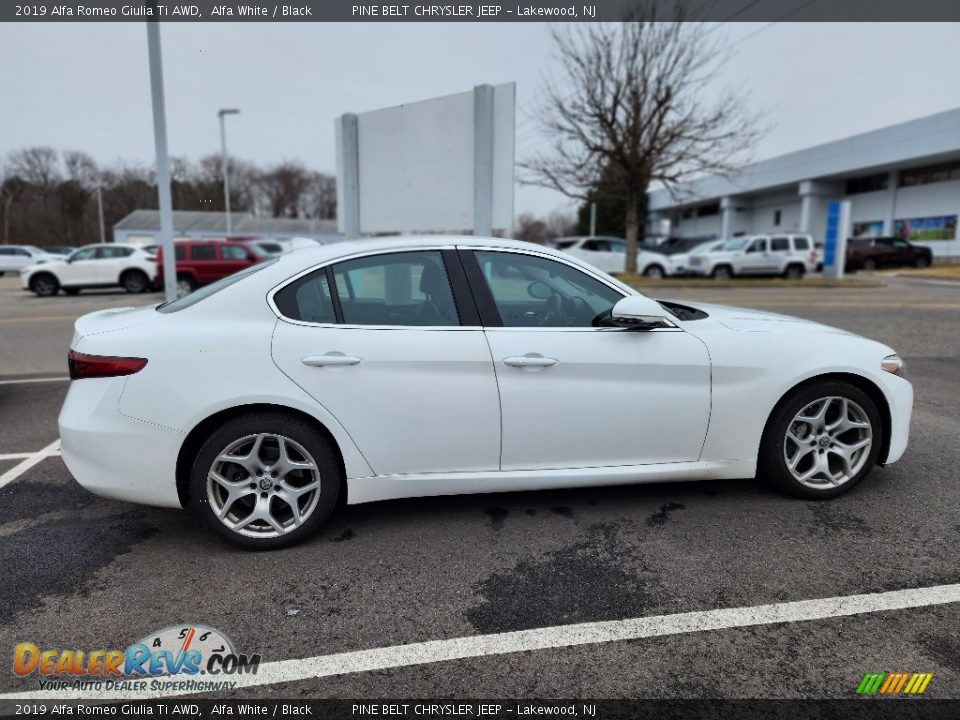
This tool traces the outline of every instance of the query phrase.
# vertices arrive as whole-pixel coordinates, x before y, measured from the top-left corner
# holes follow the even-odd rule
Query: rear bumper
[[[180,508],[175,477],[176,459],[184,438],[184,433],[124,416],[119,412],[118,402],[127,378],[86,379],[72,382],[58,420],[64,463],[78,483],[95,494],[108,498],[161,507]]]

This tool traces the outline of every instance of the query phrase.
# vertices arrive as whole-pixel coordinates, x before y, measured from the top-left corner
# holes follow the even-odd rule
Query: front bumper
[[[185,436],[181,432],[148,423],[122,415],[117,407],[127,377],[113,378],[95,378],[72,381],[58,421],[62,447],[62,457],[68,469],[80,485],[94,493],[108,498],[149,505],[174,508],[181,508],[176,486],[176,459]]]
[[[914,394],[912,384],[906,379],[891,375],[884,379],[883,388],[885,396],[889,405],[891,425],[890,432],[889,446],[886,458],[882,459],[883,464],[890,464],[900,459],[908,446]]]

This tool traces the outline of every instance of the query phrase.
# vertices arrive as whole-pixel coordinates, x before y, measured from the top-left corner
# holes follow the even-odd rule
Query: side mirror
[[[617,302],[611,310],[611,320],[616,325],[627,329],[643,331],[661,327],[672,326],[661,305],[655,301],[643,295],[630,295]]]

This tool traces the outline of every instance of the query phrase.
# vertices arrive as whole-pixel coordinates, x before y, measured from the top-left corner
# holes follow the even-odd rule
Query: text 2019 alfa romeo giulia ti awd
[[[844,331],[785,316],[718,306],[653,300],[568,255],[542,247],[508,240],[431,237],[350,241],[296,251],[264,262],[165,305],[95,312],[78,320],[70,351],[71,386],[59,418],[63,460],[80,484],[102,496],[166,507],[190,507],[217,533],[242,547],[273,548],[296,543],[316,532],[337,505],[403,497],[684,480],[757,477],[801,498],[832,498],[859,483],[875,465],[898,460],[907,445],[913,391],[892,348]]]

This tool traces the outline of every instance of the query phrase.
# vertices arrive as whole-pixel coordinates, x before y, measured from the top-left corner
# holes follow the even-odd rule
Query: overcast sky
[[[242,115],[228,118],[229,152],[264,165],[291,158],[319,170],[334,173],[333,120],[343,112],[359,112],[466,90],[479,83],[517,82],[517,156],[521,159],[544,139],[530,119],[545,78],[554,74],[548,25],[527,23],[441,24],[268,24],[172,23],[161,27],[170,153],[195,158],[220,150],[216,111],[223,107],[240,107]],[[731,23],[716,30],[736,50],[719,82],[750,90],[749,109],[764,112],[771,131],[753,152],[760,159],[959,106],[956,52],[960,24],[852,24],[786,23],[778,25]],[[87,151],[103,164],[122,159],[154,161],[145,25],[141,23],[17,24],[0,25],[0,159],[12,150],[35,144]],[[519,187],[515,210],[542,214],[572,205],[556,192]]]

